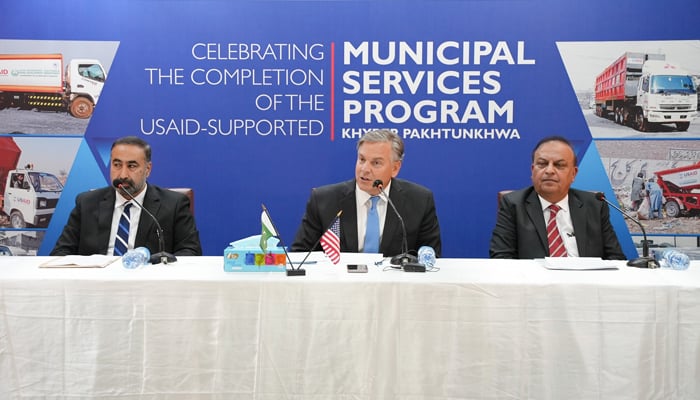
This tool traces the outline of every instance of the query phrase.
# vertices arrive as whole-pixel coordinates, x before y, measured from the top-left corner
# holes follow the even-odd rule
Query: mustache
[[[142,190],[143,185],[137,185],[132,179],[128,178],[117,178],[113,180],[112,185],[116,188],[126,190],[130,192]]]
[[[136,183],[132,180],[127,178],[125,179],[121,179],[121,184],[126,187],[129,188],[134,188],[135,184]]]

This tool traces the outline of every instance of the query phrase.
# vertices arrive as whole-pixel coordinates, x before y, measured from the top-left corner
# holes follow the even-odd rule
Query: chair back
[[[190,210],[193,216],[194,214],[194,193],[192,188],[169,188],[169,190],[177,192],[184,194],[189,198],[190,206]]]
[[[513,191],[514,190],[502,190],[498,192],[498,196],[497,201],[498,199],[497,205],[497,209],[500,204],[502,197],[507,194]]]

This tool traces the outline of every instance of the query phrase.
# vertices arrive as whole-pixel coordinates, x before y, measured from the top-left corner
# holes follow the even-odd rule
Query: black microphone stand
[[[135,198],[127,189],[122,179],[114,179],[113,184],[121,193],[126,194],[129,199],[134,202],[144,211],[149,215],[156,225],[156,233],[159,245],[159,252],[151,255],[150,260],[151,265],[160,263],[167,264],[177,261],[176,257],[172,254],[165,252],[164,248],[165,248],[163,236],[163,230],[156,217],[140,203]]]
[[[643,234],[642,249],[642,256],[628,261],[626,265],[640,268],[658,268],[659,266],[657,261],[653,257],[649,257],[649,242],[643,225],[636,219],[606,199],[602,192],[597,192],[595,196],[598,200],[603,201],[618,211],[624,216],[632,221],[639,226]]]
[[[404,221],[403,219],[390,198],[383,189],[383,182],[378,179],[373,182],[373,186],[378,188],[393,210],[400,222],[402,230],[402,253],[391,258],[391,264],[403,269],[406,272],[425,272],[426,270],[425,266],[417,262],[417,257],[412,255],[408,251],[407,238],[407,234]]]

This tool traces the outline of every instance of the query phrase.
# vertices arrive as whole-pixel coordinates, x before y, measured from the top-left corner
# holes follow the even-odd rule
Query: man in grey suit
[[[500,201],[497,221],[492,235],[489,252],[490,258],[534,259],[550,256],[547,228],[550,212],[549,205],[557,205],[559,210],[556,214],[556,225],[564,244],[566,256],[595,257],[606,259],[626,259],[609,219],[609,207],[606,203],[597,199],[594,193],[569,188],[578,172],[576,157],[571,143],[565,138],[558,136],[552,136],[543,139],[536,145],[532,155],[531,176],[533,186],[504,195]]]
[[[371,198],[375,196],[379,197],[377,205],[379,225],[380,229],[378,252],[386,256],[395,256],[403,253],[402,245],[403,235],[400,220],[373,182],[381,180],[384,190],[395,206],[405,223],[408,251],[414,251],[424,245],[433,247],[438,257],[441,253],[440,230],[433,195],[430,190],[422,186],[396,177],[401,167],[404,155],[404,143],[397,134],[387,129],[369,131],[357,142],[357,159],[355,169],[355,179],[312,189],[302,221],[291,247],[292,251],[309,251],[333,221],[338,212],[342,210],[340,221],[340,247],[342,252],[367,252],[365,242]],[[319,246],[312,250],[319,250]]]
[[[155,221],[128,197],[112,186],[78,194],[75,205],[63,230],[50,255],[66,255],[119,254],[115,250],[118,227],[124,209],[129,202],[131,228],[127,230],[128,239],[124,245],[128,249],[142,246],[146,247],[153,253],[160,251]],[[164,251],[176,255],[201,255],[202,251],[194,218],[189,208],[189,199],[183,194],[161,188],[145,182],[152,169],[150,144],[137,137],[131,136],[118,139],[112,145],[110,160],[110,177],[112,181],[119,179],[132,196],[157,218],[163,230]]]

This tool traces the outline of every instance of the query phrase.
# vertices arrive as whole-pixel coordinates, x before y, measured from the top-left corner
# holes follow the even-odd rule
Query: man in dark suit
[[[626,259],[609,219],[609,209],[608,204],[595,198],[595,194],[570,188],[578,171],[576,157],[572,146],[568,140],[558,135],[542,139],[536,146],[533,152],[531,169],[533,186],[504,195],[500,201],[497,221],[491,239],[489,254],[491,258],[535,259],[551,256],[547,228],[550,216],[549,205],[556,205],[559,211],[555,213],[556,229],[562,239],[566,256],[595,257],[606,259]]]
[[[306,207],[306,211],[291,247],[292,251],[309,251],[333,221],[339,210],[343,211],[340,221],[340,247],[342,252],[367,252],[365,241],[371,197],[378,196],[377,204],[380,236],[378,251],[386,256],[395,256],[403,253],[402,245],[403,235],[400,220],[373,182],[380,179],[384,187],[384,191],[391,199],[405,223],[408,251],[415,250],[424,245],[431,246],[439,257],[441,253],[441,242],[439,225],[432,192],[425,187],[396,177],[401,167],[404,153],[404,144],[400,137],[390,130],[383,129],[368,132],[357,142],[357,158],[354,179],[313,189]],[[320,250],[319,246],[312,250]]]
[[[125,207],[129,204],[130,228],[128,232],[128,242],[124,245],[129,249],[145,246],[154,254],[160,250],[155,221],[119,189],[111,186],[79,194],[76,198],[76,204],[63,231],[50,255],[63,255],[120,254],[115,249],[115,244],[118,240],[118,226]],[[183,194],[145,183],[152,169],[150,144],[137,137],[131,136],[118,139],[112,145],[110,161],[110,180],[120,179],[125,188],[149,211],[156,217],[163,230],[164,251],[172,254],[185,256],[202,254],[198,231],[192,214],[189,208],[189,199]]]

